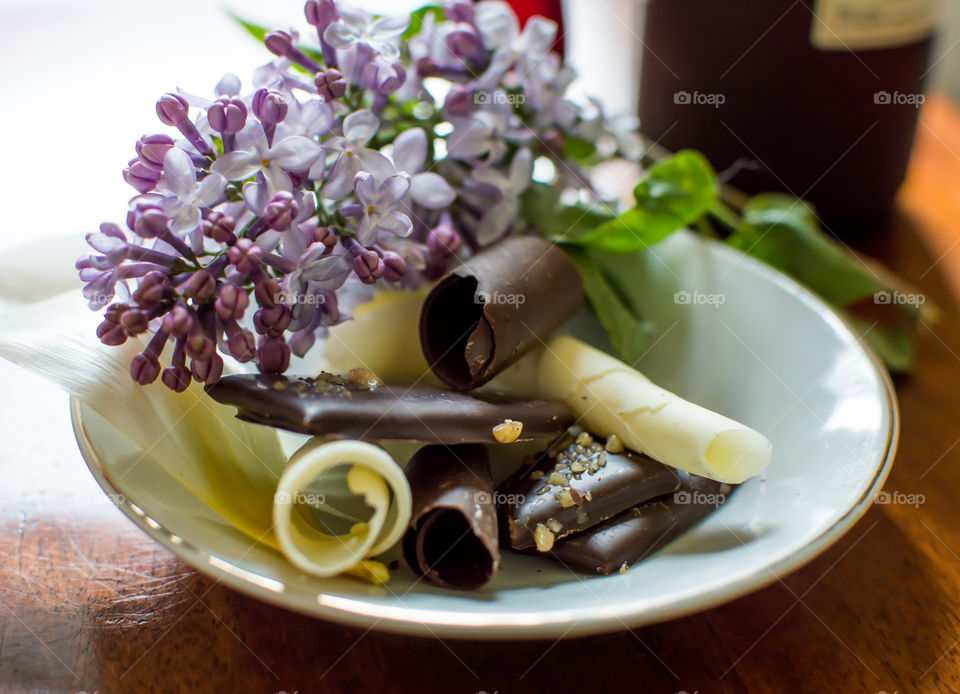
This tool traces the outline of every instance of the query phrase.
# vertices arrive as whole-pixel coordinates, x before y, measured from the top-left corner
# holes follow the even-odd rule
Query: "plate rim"
[[[868,487],[847,512],[792,554],[740,578],[723,584],[712,591],[632,611],[597,606],[590,617],[575,616],[576,610],[549,612],[514,613],[510,616],[393,606],[371,606],[367,601],[318,591],[316,603],[306,606],[283,599],[282,594],[250,579],[248,571],[172,533],[152,519],[116,486],[108,474],[87,431],[78,397],[70,396],[71,422],[81,455],[101,489],[130,520],[154,540],[200,572],[240,592],[278,606],[347,625],[409,635],[490,640],[515,639],[570,638],[631,629],[700,612],[721,605],[768,586],[809,563],[843,537],[867,511],[889,475],[899,445],[899,407],[893,382],[874,351],[860,340],[847,320],[818,296],[788,276],[765,263],[710,240],[701,240],[720,252],[733,254],[810,307],[838,322],[867,357],[882,386],[889,418],[885,448]]]

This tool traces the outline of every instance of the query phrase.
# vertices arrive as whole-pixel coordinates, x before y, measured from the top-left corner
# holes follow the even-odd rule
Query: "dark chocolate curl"
[[[493,484],[486,450],[483,445],[428,446],[419,450],[408,463],[406,473],[413,496],[411,525],[403,540],[403,553],[407,562],[414,571],[438,586],[463,590],[478,589],[487,583],[496,572],[500,561],[496,511],[494,503]]]
[[[291,378],[268,374],[250,374],[226,376],[207,388],[207,393],[219,403],[236,406],[239,419],[313,435],[333,435],[367,441],[404,440],[451,445],[465,443],[497,443],[492,430],[507,419],[523,423],[518,441],[558,436],[575,420],[572,412],[561,403],[521,399],[485,394],[481,397],[431,388],[378,385],[361,374],[356,379],[325,373],[315,378]]]
[[[576,266],[559,247],[537,236],[513,236],[481,251],[440,279],[424,302],[420,320],[421,345],[428,363],[439,378],[457,390],[471,390],[484,384],[544,340],[577,310],[583,301],[583,285]]]
[[[499,509],[503,542],[516,550],[536,549],[547,552],[556,540],[597,525],[640,503],[677,490],[679,486],[677,471],[640,454],[630,452],[612,453],[604,450],[602,440],[595,441],[589,435],[577,439],[578,443],[571,438],[557,443],[548,451],[539,455],[533,465],[520,470],[498,487],[498,498],[504,500]]]
[[[606,575],[628,567],[667,545],[724,502],[733,489],[732,485],[724,484],[678,470],[681,481],[680,489],[675,493],[658,498],[633,508],[597,527],[574,535],[555,544],[549,555],[571,568]]]

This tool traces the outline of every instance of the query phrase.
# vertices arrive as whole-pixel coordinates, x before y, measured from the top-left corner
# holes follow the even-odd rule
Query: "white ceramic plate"
[[[304,575],[288,564],[278,552],[250,542],[194,498],[155,463],[131,465],[142,453],[111,425],[75,400],[72,405],[74,426],[81,451],[98,482],[140,528],[195,568],[241,591],[291,609],[332,620],[393,631],[467,638],[519,638],[571,636],[621,629],[681,616],[728,601],[771,583],[814,558],[847,531],[865,511],[890,471],[898,437],[895,395],[883,369],[831,309],[788,278],[717,243],[679,233],[647,254],[636,275],[645,314],[655,322],[661,337],[639,366],[662,386],[764,432],[774,444],[773,460],[764,478],[751,479],[694,529],[623,575],[599,577],[573,573],[545,559],[506,554],[501,572],[485,589],[471,593],[448,591],[417,580],[403,565],[384,589],[346,578],[323,579]],[[577,320],[574,332],[601,343],[596,326]]]

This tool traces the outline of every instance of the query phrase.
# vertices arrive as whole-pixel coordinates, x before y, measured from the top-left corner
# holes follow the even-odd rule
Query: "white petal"
[[[397,170],[413,174],[421,172],[426,161],[427,145],[427,139],[425,131],[421,128],[411,128],[399,134],[395,139],[393,145],[393,159]]]
[[[245,151],[234,151],[220,157],[211,165],[211,170],[229,180],[243,180],[257,172],[260,168],[260,157],[257,152]]]
[[[476,8],[475,20],[486,48],[490,49],[508,46],[519,34],[519,25],[516,15],[508,3],[494,0],[477,3]]]
[[[342,50],[348,48],[360,39],[360,33],[343,21],[332,23],[324,32],[322,39],[335,48]]]
[[[322,151],[318,142],[303,136],[294,136],[286,138],[275,145],[267,154],[266,158],[270,161],[271,165],[275,164],[284,169],[295,172],[307,171],[320,155]]]
[[[190,156],[184,151],[175,147],[167,152],[164,158],[164,168],[162,184],[162,190],[179,197],[184,198],[193,193],[196,182],[196,169]]]
[[[510,167],[510,189],[514,194],[518,194],[526,189],[530,182],[533,170],[533,157],[529,149],[524,148],[520,150],[515,154]]]
[[[370,34],[375,35],[382,40],[402,34],[408,27],[410,23],[410,16],[396,15],[394,16],[381,18],[374,21],[370,28]]]
[[[556,36],[558,27],[556,23],[542,16],[533,16],[527,21],[519,38],[520,49],[530,58],[540,57],[550,50]]]
[[[263,182],[255,182],[251,181],[244,184],[242,191],[244,200],[250,211],[259,216],[263,214],[265,207],[273,193],[268,190],[268,185]]]
[[[215,90],[218,95],[223,95],[234,96],[240,93],[241,85],[241,79],[232,73],[226,73],[216,85]]]
[[[385,231],[393,234],[397,236],[406,236],[410,234],[412,230],[412,223],[408,216],[400,212],[394,211],[382,216],[378,223],[378,227],[381,231]]]
[[[383,181],[394,173],[394,167],[388,158],[379,152],[369,149],[363,149],[356,153],[353,158],[359,160],[358,168],[371,172],[378,181]]]
[[[198,204],[203,207],[209,207],[220,201],[224,193],[227,182],[225,178],[217,173],[210,173],[199,185],[196,192],[196,199]]]
[[[301,270],[300,277],[308,282],[312,288],[322,291],[336,289],[341,286],[350,272],[350,266],[346,259],[340,256],[327,256],[316,261]]]
[[[414,202],[428,209],[442,209],[450,205],[456,197],[455,191],[444,178],[433,172],[418,173],[411,178],[410,195]]]
[[[377,131],[379,127],[379,120],[370,109],[363,109],[350,114],[343,120],[343,132],[345,137],[358,145],[363,145],[367,143]]]

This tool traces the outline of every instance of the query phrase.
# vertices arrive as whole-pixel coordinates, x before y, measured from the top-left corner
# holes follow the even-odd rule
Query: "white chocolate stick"
[[[367,574],[376,580],[387,573],[384,566],[366,559],[389,548],[399,540],[410,522],[412,497],[405,475],[393,458],[382,449],[369,443],[349,440],[332,441],[316,438],[308,442],[292,456],[278,483],[273,508],[274,529],[280,549],[290,562],[305,572],[320,576],[332,576],[346,572]],[[327,533],[308,517],[305,505],[313,502],[307,488],[323,490],[314,504],[322,509],[327,496],[341,500],[352,495],[359,506],[372,508],[373,512],[364,520],[357,520],[348,533],[339,535]],[[345,467],[347,471],[345,479],[347,489],[335,489],[324,476]],[[332,514],[345,518],[341,504]]]
[[[562,401],[574,410],[582,427],[605,438],[615,434],[624,445],[667,465],[725,483],[740,483],[762,471],[770,461],[773,447],[763,435],[724,416],[689,402],[653,383],[642,374],[620,361],[571,337],[559,336],[549,342],[541,355],[538,378],[542,396]]]

